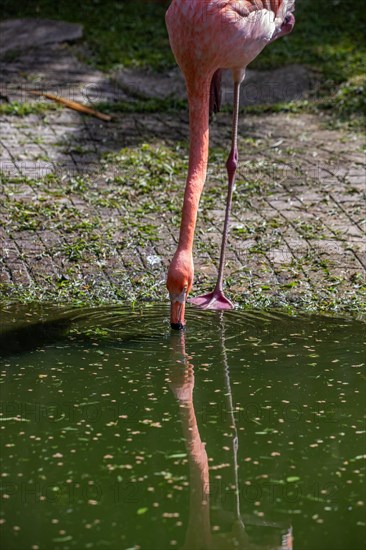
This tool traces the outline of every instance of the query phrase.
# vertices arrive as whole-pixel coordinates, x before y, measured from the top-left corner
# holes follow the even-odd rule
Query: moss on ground
[[[31,115],[39,115],[45,113],[49,111],[54,111],[61,108],[60,106],[54,103],[42,101],[25,102],[19,101],[14,101],[0,104],[0,115],[10,115],[20,117]]]
[[[16,288],[0,283],[0,304],[4,307],[12,303],[27,304],[44,304],[81,307],[97,305],[115,305],[123,302],[130,305],[147,302],[168,303],[168,298],[164,279],[160,279],[157,285],[156,275],[145,273],[135,277],[133,281],[125,274],[125,281],[121,284],[112,284],[97,277],[90,277],[88,281],[79,278],[77,269],[68,271],[67,278],[60,279],[55,289],[34,282],[30,285],[20,285]],[[273,292],[273,288],[260,284],[256,286],[250,283],[246,292],[236,292],[230,289],[230,280],[228,277],[226,295],[235,303],[237,308],[241,310],[274,310],[292,314],[312,313],[345,316],[351,316],[361,320],[365,320],[366,302],[366,285],[361,283],[345,293],[339,292],[332,286],[313,292],[300,289],[294,290],[294,285],[287,285]],[[195,283],[195,295],[212,290],[212,284]],[[244,275],[241,279],[235,279],[235,286],[242,282],[249,283]]]
[[[48,273],[26,285],[0,285],[0,300],[4,303],[48,302],[74,305],[113,304],[125,301],[133,304],[143,301],[164,301],[168,298],[165,287],[166,265],[147,267],[127,260],[110,276],[104,273],[110,261],[129,250],[154,246],[164,247],[167,240],[166,227],[171,227],[174,234],[178,232],[188,153],[186,144],[167,145],[160,142],[122,149],[118,152],[105,154],[98,175],[64,176],[53,174],[37,178],[2,177],[6,190],[3,205],[2,228],[18,243],[28,235],[42,238],[43,232],[64,236],[63,240],[48,247],[47,254],[55,261],[62,259],[63,266],[57,274]],[[273,282],[273,269],[267,260],[267,255],[273,248],[280,247],[282,236],[288,228],[288,222],[279,216],[266,219],[259,218],[240,224],[234,223],[230,239],[234,246],[251,242],[238,269],[229,269],[226,283],[228,295],[242,308],[251,309],[274,308],[289,312],[302,311],[360,315],[366,304],[366,286],[362,273],[353,273],[351,282],[346,276],[334,276],[331,258],[321,258],[310,250],[299,258],[286,259],[274,269],[277,282]],[[258,146],[257,140],[244,138],[241,147],[245,149],[247,161],[253,169],[247,171],[245,180],[239,175],[233,216],[241,211],[253,212],[253,202],[277,192],[272,158],[257,160],[256,153]],[[213,248],[209,235],[215,221],[213,212],[217,204],[224,204],[226,190],[225,175],[222,167],[227,151],[215,146],[210,153],[209,179],[202,200],[195,255],[196,261],[212,254]],[[308,239],[318,242],[326,237],[326,229],[318,218],[305,221],[300,218],[292,220],[293,226],[306,243]],[[197,268],[194,292],[201,293],[211,289],[214,277]],[[24,186],[33,192],[31,201],[28,193],[24,194]],[[89,275],[85,275],[85,266],[98,266],[88,271]],[[210,229],[206,235],[201,233],[204,227]],[[316,272],[314,284],[308,282]],[[255,275],[252,268],[254,260]]]

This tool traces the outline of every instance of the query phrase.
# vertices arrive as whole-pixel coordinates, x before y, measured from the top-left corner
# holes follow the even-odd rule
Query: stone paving
[[[0,129],[1,202],[0,207],[1,295],[16,300],[85,300],[109,302],[125,299],[166,299],[165,273],[177,242],[180,208],[183,194],[187,154],[188,120],[186,111],[147,113],[116,112],[108,124],[63,108],[23,116],[3,115]],[[365,287],[365,143],[361,134],[329,129],[320,115],[279,114],[240,115],[240,167],[234,202],[226,270],[228,288],[235,300],[257,307],[294,305],[299,308],[322,309],[341,312],[360,309],[362,291]],[[46,89],[91,105],[96,101],[135,101],[136,83],[140,86],[137,96],[149,95],[148,85],[141,91],[141,76],[106,75],[81,63],[69,46],[57,44],[22,54],[15,59],[2,61],[0,68],[4,77],[0,96],[9,101],[36,102],[41,100],[29,95],[29,89]],[[211,125],[212,156],[200,209],[194,255],[196,269],[195,292],[210,288],[216,273],[226,193],[224,163],[230,141],[230,115],[220,112]],[[144,178],[149,179],[149,171],[159,184],[146,193],[140,189]],[[122,148],[129,148],[137,163],[130,166],[128,156],[119,157]],[[160,94],[157,84],[151,86],[151,96]],[[170,159],[175,160],[178,171],[169,167]],[[146,169],[141,177],[139,162]]]

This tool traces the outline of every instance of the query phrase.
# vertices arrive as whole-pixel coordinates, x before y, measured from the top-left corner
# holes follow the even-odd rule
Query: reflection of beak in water
[[[221,312],[220,333],[221,356],[224,369],[226,404],[232,432],[234,482],[235,488],[235,513],[231,519],[231,531],[213,535],[211,531],[209,498],[210,491],[208,457],[206,452],[205,445],[201,440],[193,403],[194,375],[194,368],[185,349],[185,333],[181,332],[174,335],[171,340],[174,356],[174,360],[169,372],[169,386],[180,404],[180,413],[184,437],[189,461],[190,479],[190,500],[189,517],[185,542],[183,548],[187,550],[229,550],[233,549],[254,550],[292,550],[292,529],[283,537],[281,546],[269,544],[261,545],[251,543],[246,532],[240,509],[240,500],[237,457],[238,449],[238,435],[234,413],[230,377],[225,344],[225,334],[223,316]]]

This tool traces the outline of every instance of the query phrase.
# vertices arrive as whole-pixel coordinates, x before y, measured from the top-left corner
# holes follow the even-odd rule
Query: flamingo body
[[[197,72],[201,74],[212,75],[215,70],[222,68],[242,71],[259,54],[266,45],[279,35],[285,18],[292,8],[294,0],[244,0],[240,1],[216,0],[207,1],[191,0],[173,0],[166,14],[166,20],[171,46],[176,59],[187,81],[191,81]]]
[[[193,283],[194,268],[192,254],[193,241],[199,202],[206,176],[209,141],[209,120],[210,88],[215,72],[220,69],[231,69],[234,83],[234,112],[232,145],[227,165],[229,181],[227,205],[218,281],[213,293],[191,300],[198,306],[216,309],[227,309],[233,307],[231,303],[223,294],[223,276],[224,256],[227,237],[230,207],[238,159],[237,144],[237,125],[239,106],[239,87],[245,76],[246,67],[263,49],[269,43],[291,31],[295,21],[293,14],[295,0],[173,0],[166,14],[166,22],[172,50],[185,78],[188,96],[190,131],[190,146],[189,165],[184,200],[178,248],[169,267],[167,282],[171,303],[171,324],[173,328],[183,328],[185,324],[184,318],[185,302]]]

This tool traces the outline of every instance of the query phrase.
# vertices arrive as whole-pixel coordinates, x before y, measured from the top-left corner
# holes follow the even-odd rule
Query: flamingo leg
[[[239,107],[240,97],[240,86],[241,82],[234,82],[234,103],[233,116],[232,139],[231,150],[226,165],[228,176],[228,189],[227,196],[225,217],[223,233],[217,282],[214,291],[205,295],[189,299],[189,302],[204,309],[213,309],[220,310],[231,309],[234,307],[231,301],[224,296],[223,287],[223,280],[224,272],[226,247],[228,238],[230,215],[232,203],[232,199],[235,181],[235,176],[238,163],[238,151],[237,144]]]

